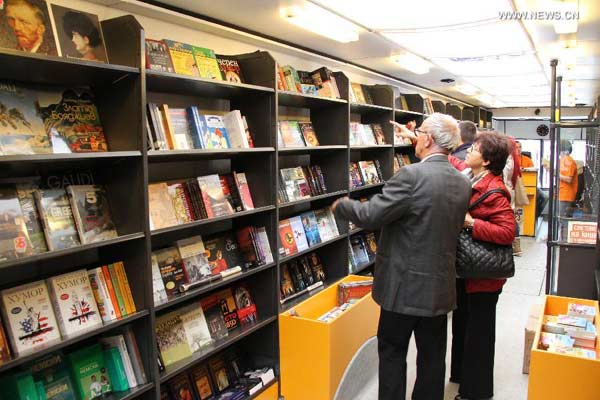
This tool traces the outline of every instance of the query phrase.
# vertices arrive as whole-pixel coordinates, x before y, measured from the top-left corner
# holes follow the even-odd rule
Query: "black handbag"
[[[502,245],[473,239],[471,230],[462,229],[458,236],[458,240],[456,256],[456,272],[458,277],[469,279],[499,279],[512,277],[515,273],[515,269],[512,245]],[[478,206],[481,202],[494,193],[501,193],[506,194],[504,190],[500,189],[493,189],[482,195],[479,199],[469,206],[469,211]]]

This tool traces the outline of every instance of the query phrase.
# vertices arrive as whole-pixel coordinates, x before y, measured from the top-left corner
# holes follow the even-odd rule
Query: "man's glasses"
[[[431,134],[426,131],[416,128],[414,131],[417,136],[427,134]]]

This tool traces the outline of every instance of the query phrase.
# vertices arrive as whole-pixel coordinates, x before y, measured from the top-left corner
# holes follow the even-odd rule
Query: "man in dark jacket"
[[[404,167],[385,184],[381,194],[376,194],[367,203],[343,198],[332,205],[336,216],[354,222],[357,226],[372,230],[381,229],[376,259],[373,298],[381,307],[378,331],[379,371],[379,399],[404,399],[406,391],[406,358],[410,337],[414,331],[418,351],[417,376],[412,399],[443,400],[447,330],[447,313],[456,307],[455,276],[455,257],[458,234],[462,228],[471,193],[471,185],[467,178],[449,164],[448,155],[458,142],[458,129],[456,121],[451,116],[435,113],[424,121],[417,133],[415,152],[422,162]]]
[[[477,127],[473,122],[469,121],[463,121],[459,123],[460,137],[460,144],[451,154],[462,161],[466,159],[467,150],[471,147],[477,133]]]

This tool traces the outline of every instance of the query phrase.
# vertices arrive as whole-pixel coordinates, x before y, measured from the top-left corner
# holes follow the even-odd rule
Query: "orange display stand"
[[[600,398],[600,359],[593,360],[554,353],[538,349],[543,318],[540,318],[532,347],[528,393],[528,400],[576,399],[581,400],[596,400]],[[568,303],[573,302],[596,307],[596,318],[595,322],[596,328],[600,332],[598,301],[583,299],[553,296],[546,296],[544,311],[545,315],[567,314]],[[596,354],[600,355],[599,340],[596,344]]]
[[[535,236],[536,220],[535,216],[536,211],[537,193],[537,170],[522,170],[522,180],[529,200],[529,204],[518,208],[522,208],[522,213],[520,213],[521,222],[519,220],[520,228],[520,235],[525,236]]]
[[[278,400],[279,396],[279,390],[278,382],[275,383],[270,386],[265,390],[256,396],[254,399],[259,400]]]
[[[293,308],[299,316],[292,316],[289,310],[279,315],[280,364],[281,374],[280,373],[281,394],[287,400],[327,400],[333,398],[345,369],[355,353],[367,339],[376,335],[379,313],[379,307],[373,300],[370,294],[364,297],[331,322],[321,322],[316,319],[337,305],[337,287],[339,283],[372,279],[362,276],[351,275],[344,278]]]

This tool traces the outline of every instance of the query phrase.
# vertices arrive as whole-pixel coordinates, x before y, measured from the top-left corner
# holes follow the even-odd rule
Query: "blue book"
[[[309,248],[321,242],[321,238],[318,230],[318,226],[317,222],[316,217],[313,211],[309,211],[301,214],[301,219],[305,232]]]
[[[202,117],[206,128],[204,137],[204,141],[207,149],[226,149],[230,148],[229,140],[222,116],[216,115],[203,115]]]
[[[186,109],[193,143],[195,149],[200,149],[204,148],[202,141],[203,130],[203,126],[198,117],[198,111],[196,106],[191,106]]]

